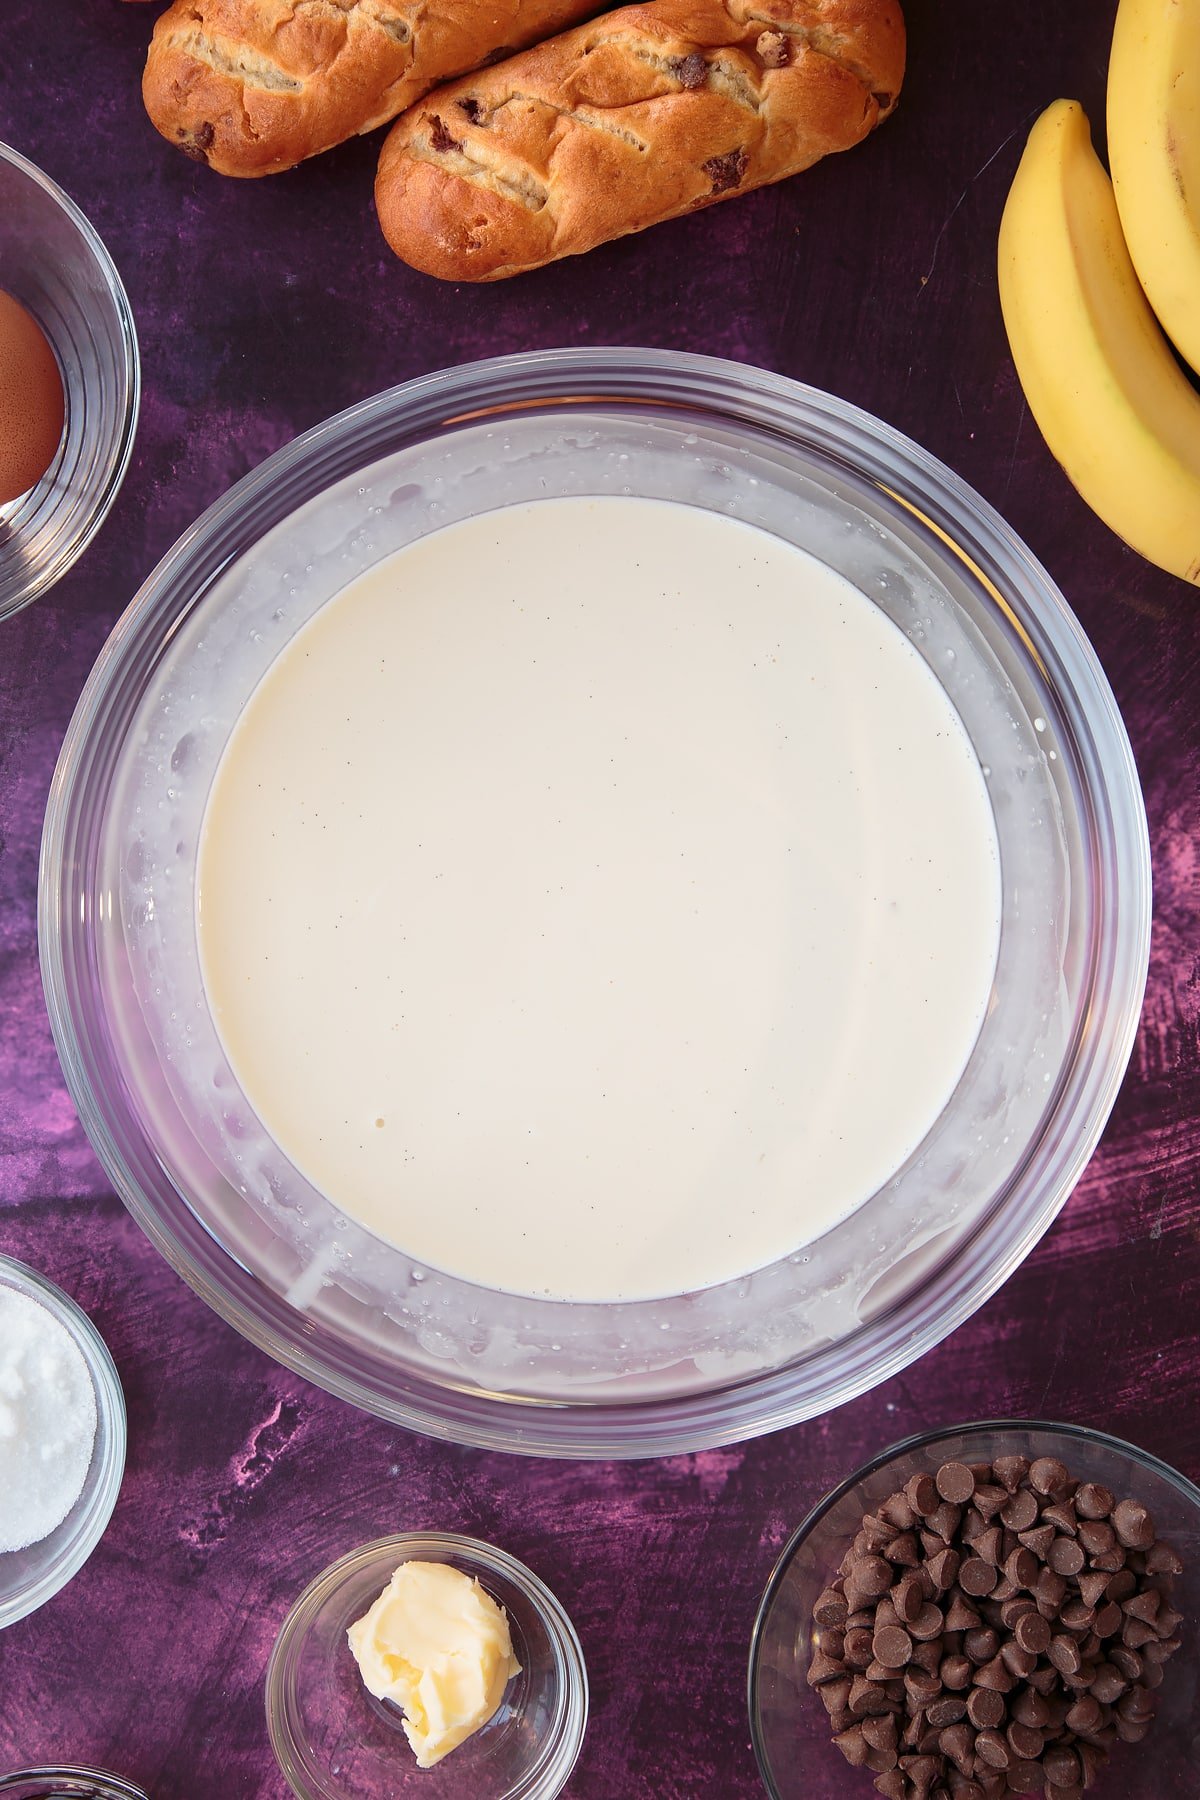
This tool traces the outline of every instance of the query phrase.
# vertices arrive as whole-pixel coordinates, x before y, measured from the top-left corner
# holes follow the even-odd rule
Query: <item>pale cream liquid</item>
[[[765,1266],[814,1239],[877,1190],[916,1148],[952,1093],[983,1021],[1000,929],[998,851],[983,777],[949,699],[901,631],[844,579],[780,539],[724,517],[672,503],[611,497],[525,503],[449,527],[403,550],[330,600],[271,666],[232,733],[207,807],[198,871],[200,947],[208,997],[236,1077],[266,1127],[296,1166],[344,1212],[423,1262],[490,1287],[589,1301],[687,1292]]]

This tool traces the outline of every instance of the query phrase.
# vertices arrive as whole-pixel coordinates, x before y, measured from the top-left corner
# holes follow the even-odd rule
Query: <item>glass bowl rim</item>
[[[75,532],[36,573],[31,574],[24,590],[0,611],[0,624],[39,598],[70,570],[92,541],[110,511],[121,488],[132,457],[141,403],[141,358],[135,318],[125,285],[109,250],[85,213],[55,180],[7,142],[0,139],[0,161],[8,164],[42,191],[72,225],[99,272],[116,311],[121,347],[120,364],[121,406],[111,434],[113,447],[106,483],[89,512]]]
[[[993,1418],[967,1422],[909,1435],[880,1451],[817,1501],[789,1534],[771,1569],[755,1614],[750,1640],[746,1692],[751,1741],[759,1776],[771,1800],[781,1800],[770,1775],[762,1739],[757,1702],[759,1665],[767,1618],[777,1592],[796,1553],[824,1516],[868,1478],[897,1459],[950,1438],[979,1433],[999,1434],[1009,1432],[1043,1433],[1069,1442],[1098,1444],[1128,1458],[1132,1462],[1168,1482],[1200,1514],[1200,1487],[1163,1460],[1124,1439],[1090,1426],[1036,1418]]]
[[[87,1313],[51,1279],[17,1259],[0,1252],[0,1286],[10,1286],[41,1304],[67,1329],[83,1356],[96,1393],[98,1441],[102,1424],[107,1428],[107,1450],[93,1496],[79,1517],[63,1556],[51,1563],[12,1600],[0,1600],[0,1630],[28,1616],[54,1597],[78,1572],[99,1543],[112,1516],[123,1480],[127,1445],[127,1420],[123,1389],[110,1350]],[[96,1447],[87,1474],[95,1465]],[[28,1547],[36,1553],[37,1543]]]
[[[1057,586],[1001,515],[930,452],[864,410],[786,376],[709,356],[616,346],[515,353],[426,374],[358,402],[306,431],[244,476],[183,532],[142,585],[103,645],[68,727],[48,800],[39,879],[39,941],[48,1012],[69,1091],[115,1190],[159,1251],[215,1311],[267,1354],[353,1404],[428,1436],[485,1449],[576,1458],[666,1455],[742,1441],[842,1405],[908,1365],[957,1327],[997,1290],[1049,1228],[1082,1172],[1108,1118],[1132,1050],[1149,964],[1151,893],[1148,829],[1132,751],[1114,697],[1090,642]],[[180,588],[201,552],[218,545],[227,562],[318,489],[296,490],[306,476],[325,485],[418,438],[425,443],[457,424],[535,408],[547,413],[585,404],[694,407],[743,431],[773,430],[847,463],[906,508],[906,525],[941,555],[946,544],[990,586],[1020,652],[1051,686],[1073,729],[1096,744],[1086,780],[1093,851],[1106,860],[1098,916],[1109,936],[1094,948],[1091,984],[1105,1019],[1067,1066],[1051,1114],[1011,1182],[1004,1206],[992,1208],[944,1266],[842,1344],[839,1364],[811,1394],[792,1363],[669,1399],[576,1403],[495,1397],[403,1366],[384,1380],[337,1344],[315,1343],[282,1299],[189,1232],[187,1202],[142,1191],[99,1099],[106,1084],[74,1027],[75,982],[67,977],[63,925],[58,904],[73,790],[91,774],[96,726],[148,628],[179,616]],[[1011,601],[982,573],[975,558],[998,569]],[[186,604],[201,603],[208,583],[188,587]],[[238,523],[251,534],[226,548]]]
[[[558,1597],[531,1569],[508,1551],[466,1534],[423,1530],[388,1534],[346,1552],[316,1574],[289,1608],[272,1647],[263,1686],[269,1738],[278,1766],[293,1792],[310,1800],[316,1790],[296,1782],[306,1774],[297,1757],[283,1699],[287,1679],[316,1616],[351,1576],[364,1572],[374,1562],[394,1559],[393,1568],[424,1553],[443,1551],[467,1564],[485,1581],[489,1573],[505,1577],[528,1599],[546,1631],[564,1679],[552,1755],[543,1772],[550,1784],[536,1788],[537,1800],[551,1800],[569,1779],[583,1743],[589,1715],[590,1694],[585,1657],[575,1626]]]
[[[90,1783],[94,1800],[149,1800],[144,1790],[111,1771],[79,1765],[56,1764],[31,1767],[0,1776],[0,1795],[20,1784],[35,1780],[66,1780]]]

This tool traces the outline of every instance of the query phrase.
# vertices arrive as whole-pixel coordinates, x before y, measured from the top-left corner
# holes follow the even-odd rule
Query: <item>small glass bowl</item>
[[[142,1789],[107,1771],[71,1765],[55,1765],[28,1769],[0,1777],[0,1794],[11,1800],[149,1800]]]
[[[771,1800],[847,1800],[873,1792],[868,1772],[851,1770],[832,1742],[824,1707],[805,1682],[813,1645],[812,1609],[860,1528],[861,1518],[918,1473],[933,1473],[944,1461],[985,1462],[1006,1454],[1058,1458],[1076,1479],[1107,1486],[1118,1499],[1131,1498],[1148,1507],[1160,1536],[1175,1549],[1185,1566],[1173,1585],[1173,1605],[1182,1615],[1183,1647],[1167,1665],[1153,1726],[1142,1744],[1116,1747],[1112,1764],[1093,1791],[1098,1799],[1121,1792],[1164,1797],[1195,1793],[1195,1745],[1200,1733],[1200,1683],[1196,1657],[1200,1616],[1200,1490],[1181,1474],[1129,1443],[1085,1427],[1047,1422],[1002,1420],[976,1423],[909,1438],[885,1450],[819,1503],[790,1537],[768,1582],[755,1623],[751,1643],[748,1692],[752,1741],[763,1781]]]
[[[0,1254],[0,1286],[9,1287],[41,1305],[68,1330],[80,1350],[92,1379],[96,1401],[97,1425],[90,1466],[80,1496],[66,1518],[47,1537],[23,1550],[0,1552],[0,1629],[12,1624],[46,1603],[76,1574],[98,1543],[112,1514],[123,1477],[126,1446],[126,1415],[121,1385],[109,1351],[87,1315],[55,1285],[21,1263]]]
[[[299,1800],[392,1800],[411,1794],[434,1800],[554,1800],[569,1778],[581,1746],[588,1713],[588,1682],[581,1648],[572,1623],[554,1596],[528,1568],[502,1550],[460,1535],[416,1532],[376,1540],[336,1561],[312,1582],[290,1611],[274,1647],[266,1678],[267,1723],[275,1756]],[[493,1719],[431,1769],[419,1770],[403,1732],[399,1707],[375,1699],[365,1688],[345,1637],[349,1626],[366,1612],[401,1563],[415,1559],[449,1564],[478,1581],[507,1614],[521,1673],[513,1678]]]
[[[79,209],[55,183],[10,147],[0,142],[0,284],[38,320],[57,357],[65,388],[66,424],[57,454],[40,483],[12,503],[0,506],[0,621],[28,604],[62,576],[88,544],[108,512],[123,479],[132,449],[140,397],[139,355],[132,311],[122,281],[102,241]]]

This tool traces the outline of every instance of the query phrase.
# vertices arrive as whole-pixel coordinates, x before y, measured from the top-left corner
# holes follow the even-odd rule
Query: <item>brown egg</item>
[[[15,500],[38,482],[53,460],[62,435],[65,407],[63,385],[57,361],[43,330],[29,312],[8,294],[0,290],[0,504]]]

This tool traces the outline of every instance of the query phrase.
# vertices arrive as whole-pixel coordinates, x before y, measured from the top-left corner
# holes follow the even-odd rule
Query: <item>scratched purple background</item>
[[[133,465],[115,510],[87,557],[51,596],[0,628],[0,1247],[48,1272],[88,1309],[111,1346],[129,1399],[130,1449],[125,1486],[107,1537],[76,1582],[39,1613],[0,1635],[0,1770],[44,1759],[98,1760],[149,1786],[157,1800],[285,1800],[263,1724],[262,1679],[271,1641],[293,1596],[334,1555],[393,1528],[454,1528],[490,1538],[523,1558],[557,1590],[578,1624],[594,1685],[590,1733],[569,1793],[577,1800],[734,1800],[760,1792],[744,1712],[745,1655],[756,1602],[786,1532],[825,1488],[897,1434],[971,1415],[1044,1412],[1114,1428],[1200,1478],[1197,1167],[1200,1150],[1200,879],[1200,595],[1142,564],[1089,515],[1053,465],[1025,411],[1005,348],[992,269],[997,219],[1025,130],[1038,108],[1060,94],[1078,94],[1098,121],[1114,0],[1044,0],[1035,7],[910,0],[911,72],[902,109],[872,143],[797,180],[515,283],[472,291],[438,286],[394,263],[375,231],[370,195],[375,143],[361,142],[268,183],[225,183],[168,150],[142,117],[137,90],[151,10],[110,0],[3,0],[0,134],[62,182],[102,231],[129,288],[141,335],[146,397]],[[1004,512],[1055,574],[1099,648],[1128,722],[1146,789],[1158,889],[1149,998],[1128,1081],[1097,1156],[1056,1228],[999,1296],[921,1365],[838,1414],[740,1448],[634,1466],[533,1463],[428,1444],[353,1411],[272,1364],[211,1315],[151,1251],[109,1190],[63,1088],[39,989],[34,918],[40,820],[58,746],[88,669],[116,617],[171,540],[228,485],[300,429],[397,380],[488,353],[578,343],[635,343],[725,354],[811,381],[875,411],[934,450]],[[845,1775],[812,1796],[845,1800]]]

